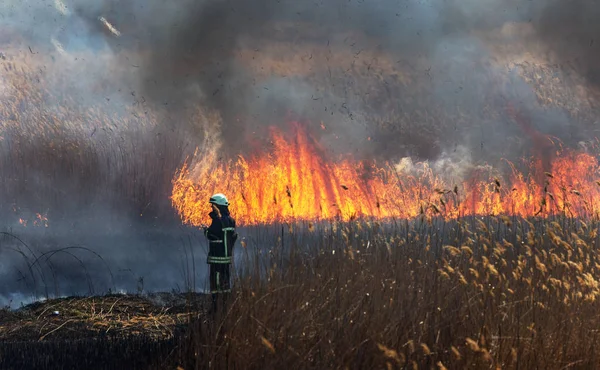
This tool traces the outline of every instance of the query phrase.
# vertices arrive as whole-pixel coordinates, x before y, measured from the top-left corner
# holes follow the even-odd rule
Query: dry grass
[[[300,224],[254,228],[238,247],[236,285],[226,310],[214,317],[201,313],[189,316],[189,300],[161,308],[143,298],[116,296],[53,300],[17,312],[1,311],[0,332],[3,342],[0,353],[11,354],[33,351],[29,362],[43,366],[46,354],[66,353],[65,342],[78,353],[95,354],[126,348],[127,357],[113,357],[117,367],[127,363],[134,368],[155,368],[180,366],[185,369],[204,368],[349,368],[546,369],[597,368],[600,363],[596,353],[600,283],[595,279],[600,273],[598,250],[598,221],[585,222],[560,216],[525,220],[513,217],[473,217],[450,222],[437,219],[410,221]],[[98,341],[83,346],[78,340],[91,337]],[[182,344],[178,338],[185,332],[187,338]]]
[[[108,369],[157,369],[174,368],[177,364],[177,349],[185,335],[189,316],[204,311],[205,296],[199,295],[163,293],[146,296],[120,295],[55,299],[35,303],[15,311],[0,309],[0,368],[5,369]]]
[[[169,339],[189,321],[189,313],[202,311],[204,297],[167,294],[155,294],[148,297],[129,295],[117,295],[53,299],[32,304],[16,311],[0,310],[0,340],[13,341],[75,340],[103,336],[114,338],[139,335],[149,339]]]
[[[194,323],[184,368],[436,368],[542,368],[546,369],[595,368],[600,364],[596,351],[600,286],[596,278],[599,274],[597,225],[566,219],[525,220],[492,217],[467,219],[451,223],[441,221],[385,226],[374,223],[356,223],[319,228],[313,226],[297,231],[285,229],[285,237],[275,236],[270,242],[264,235],[260,240],[263,256],[246,253],[243,271],[226,313],[212,323],[200,321]]]

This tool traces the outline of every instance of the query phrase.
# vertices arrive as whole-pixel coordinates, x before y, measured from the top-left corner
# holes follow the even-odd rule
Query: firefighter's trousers
[[[230,264],[226,264],[210,263],[210,289],[212,294],[227,293],[231,292],[230,277]]]
[[[212,306],[211,311],[214,312],[222,310],[226,304],[228,296],[231,291],[230,278],[230,264],[216,263],[218,264],[210,264],[210,287],[212,299]],[[218,307],[222,305],[222,309]]]

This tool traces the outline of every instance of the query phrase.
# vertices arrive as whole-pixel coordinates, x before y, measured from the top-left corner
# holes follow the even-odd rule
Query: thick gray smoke
[[[493,80],[507,66],[484,64],[493,57],[486,37],[498,33],[506,23],[531,24],[536,36],[532,43],[538,42],[555,57],[546,63],[561,62],[557,70],[575,72],[592,86],[596,83],[595,67],[599,49],[594,44],[597,8],[592,1],[579,0],[575,2],[465,1],[438,2],[430,1],[341,1],[315,2],[280,0],[245,1],[241,0],[214,0],[170,3],[155,1],[99,1],[90,6],[87,1],[74,2],[74,14],[88,21],[88,31],[104,32],[104,39],[114,51],[137,49],[144,54],[135,72],[143,95],[155,104],[167,107],[170,114],[169,125],[186,126],[189,117],[180,113],[199,104],[219,112],[223,120],[222,133],[225,148],[236,154],[245,151],[249,137],[269,126],[282,124],[290,112],[315,124],[324,120],[341,140],[325,140],[330,147],[354,148],[361,154],[393,159],[406,155],[432,159],[450,147],[463,144],[465,136],[474,136],[473,127],[453,133],[443,123],[420,122],[428,118],[414,112],[426,108],[437,121],[450,111],[459,109],[475,121],[485,116],[480,107],[497,103],[500,96],[518,101],[535,99],[532,87],[518,80],[502,92]],[[307,53],[305,59],[318,58],[326,69],[311,71],[304,75],[272,75],[267,80],[248,68],[242,51],[254,50],[252,58],[265,61],[280,58],[268,45],[284,42],[293,46],[277,50],[284,54]],[[392,80],[375,82],[368,77],[370,65],[379,66],[381,59],[399,60],[395,70],[410,74],[416,86],[424,86],[427,91],[413,91]],[[563,130],[551,127],[533,117],[537,129],[545,133],[576,139],[565,112],[556,111],[549,115],[564,117]],[[111,37],[97,20],[101,15],[110,20],[122,34],[120,38]],[[482,129],[486,134],[474,141],[495,143],[505,135],[491,136],[488,131],[500,122],[488,123]],[[316,48],[332,55],[344,55],[345,59],[332,64]],[[516,126],[507,130],[509,136],[520,129]],[[538,114],[528,105],[527,110],[534,116]],[[503,121],[510,121],[510,117],[499,117]]]
[[[580,0],[570,1],[553,0],[539,4],[541,9],[539,13],[532,15],[532,22],[535,26],[539,39],[554,52],[556,57],[564,67],[574,68],[577,73],[581,75],[590,86],[597,88],[600,83],[600,47],[598,37],[600,37],[600,24],[598,20],[600,16],[600,4],[595,1]]]
[[[152,106],[168,112],[162,123],[171,130],[202,137],[203,131],[191,122],[189,111],[198,106],[218,111],[222,118],[223,148],[235,154],[245,151],[252,135],[265,135],[264,127],[283,124],[290,115],[310,121],[316,128],[322,120],[331,131],[312,130],[334,149],[352,147],[361,154],[392,159],[409,155],[431,160],[453,146],[464,144],[465,135],[473,141],[495,143],[499,137],[487,135],[493,125],[512,125],[510,117],[498,117],[494,122],[480,123],[485,116],[480,107],[500,102],[502,98],[518,101],[535,97],[532,87],[520,81],[511,86],[498,86],[495,77],[506,74],[506,65],[494,65],[490,38],[511,23],[530,25],[536,35],[524,45],[517,45],[524,40],[511,39],[517,49],[539,44],[554,57],[544,62],[556,64],[556,72],[575,72],[593,88],[596,82],[595,67],[599,48],[595,45],[597,5],[591,1],[562,2],[500,1],[361,1],[219,0],[165,2],[161,1],[55,0],[54,6],[8,5],[7,16],[36,40],[53,34],[67,48],[110,48],[115,55],[114,64],[130,66],[120,71],[130,90]],[[460,109],[472,121],[465,130],[449,130],[450,124],[424,121],[439,121]],[[256,74],[287,62],[310,65],[304,73],[272,73],[268,78]],[[109,21],[120,32],[117,38],[99,20],[100,16]],[[537,129],[547,134],[558,134],[533,117]],[[562,135],[575,140],[570,123],[564,122]],[[410,75],[412,87],[394,77],[402,74]],[[300,60],[284,57],[296,53],[307,54]],[[516,125],[507,129],[508,136],[520,130]],[[474,130],[485,131],[476,141]],[[384,63],[397,63],[382,72]],[[566,117],[564,112],[556,111],[550,115]],[[251,63],[265,63],[258,71]],[[284,42],[286,47],[272,48]]]

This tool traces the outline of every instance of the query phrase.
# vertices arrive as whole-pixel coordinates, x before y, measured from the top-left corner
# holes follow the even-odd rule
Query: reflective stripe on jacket
[[[238,235],[235,233],[235,221],[230,215],[227,208],[223,208],[219,207],[220,215],[213,211],[210,215],[212,220],[211,225],[205,230],[205,234],[209,241],[209,251],[207,261],[210,264],[228,264],[232,263],[232,250]]]

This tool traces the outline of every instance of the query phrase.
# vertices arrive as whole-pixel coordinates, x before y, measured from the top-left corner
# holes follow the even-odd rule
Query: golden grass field
[[[595,368],[599,365],[596,349],[598,334],[598,246],[597,223],[563,218],[525,220],[512,218],[477,217],[450,222],[435,220],[415,225],[401,222],[384,225],[360,222],[306,229],[289,235],[287,253],[280,254],[281,245],[272,247],[270,262],[245,272],[239,280],[228,311],[212,330],[202,323],[194,323],[193,348],[198,352],[187,357],[192,361],[186,368],[213,366],[220,368],[424,368],[473,369],[496,368],[511,369],[542,368],[546,369]]]
[[[551,218],[473,217],[451,221],[428,219],[413,221],[329,223],[287,225],[279,229],[273,226],[256,231],[238,246],[235,287],[226,309],[216,316],[207,316],[200,300],[190,298],[173,312],[154,307],[145,299],[133,296],[97,297],[51,301],[28,310],[29,314],[3,314],[2,337],[14,340],[21,333],[29,333],[27,338],[49,343],[76,337],[89,338],[105,332],[117,339],[126,334],[146,338],[141,348],[157,343],[156,337],[178,339],[170,345],[170,357],[161,352],[147,358],[144,366],[195,368],[365,368],[530,369],[596,368],[600,362],[597,356],[599,284],[598,222],[577,220],[559,216]],[[55,308],[61,312],[60,316],[44,315]]]

